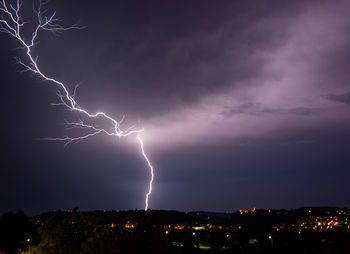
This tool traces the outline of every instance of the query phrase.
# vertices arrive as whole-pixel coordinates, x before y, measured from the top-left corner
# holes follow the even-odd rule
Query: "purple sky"
[[[39,64],[45,72],[73,86],[80,82],[77,99],[81,106],[91,111],[103,110],[117,118],[126,113],[125,127],[134,123],[145,127],[144,139],[147,151],[156,169],[156,180],[150,202],[150,208],[163,209],[228,211],[255,206],[262,208],[289,208],[312,205],[350,206],[348,182],[349,177],[350,99],[350,33],[350,1],[269,1],[265,0],[233,1],[128,1],[111,1],[103,5],[96,5],[96,1],[60,1],[52,0],[49,7],[56,10],[67,25],[77,21],[87,29],[68,32],[62,35],[41,34],[38,47]],[[0,171],[0,211],[21,208],[31,213],[60,208],[70,208],[77,205],[84,209],[121,209],[142,208],[149,176],[134,138],[116,140],[101,136],[64,148],[63,144],[39,140],[43,137],[55,137],[69,133],[61,126],[65,119],[73,119],[69,112],[48,105],[57,101],[56,90],[31,75],[18,73],[21,67],[14,63],[13,56],[23,56],[16,43],[6,35],[0,33],[0,81],[2,89],[1,113],[3,117],[2,165]],[[24,12],[30,14],[30,6]]]
[[[185,38],[181,38],[171,42],[169,57],[171,61],[181,58],[184,53],[199,48],[207,48],[216,52],[210,61],[200,60],[190,70],[192,76],[211,87],[213,91],[198,91],[196,101],[191,103],[178,102],[176,106],[160,115],[153,116],[146,124],[150,142],[157,142],[166,147],[176,145],[217,142],[221,139],[228,140],[255,139],[273,137],[282,132],[291,132],[323,126],[338,125],[349,121],[349,77],[347,68],[350,36],[347,30],[350,24],[347,14],[350,4],[344,0],[344,4],[328,2],[321,4],[310,3],[302,7],[298,12],[279,15],[264,16],[245,25],[238,35],[233,33],[238,21],[233,18],[214,31],[198,31]],[[246,77],[242,80],[230,75],[230,68],[238,68],[243,66]],[[220,79],[222,69],[227,69],[227,75],[221,84],[209,83],[211,78]],[[306,140],[286,140],[283,142],[314,142],[311,136]],[[175,86],[182,86],[174,82]]]

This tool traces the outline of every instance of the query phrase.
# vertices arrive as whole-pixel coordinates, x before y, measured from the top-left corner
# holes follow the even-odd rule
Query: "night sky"
[[[41,32],[35,54],[39,55],[38,63],[44,72],[66,83],[71,88],[80,83],[76,99],[82,107],[92,112],[103,110],[119,120],[125,114],[124,128],[134,124],[145,128],[143,135],[146,150],[155,168],[156,177],[150,203],[150,209],[232,211],[243,208],[296,208],[302,206],[350,206],[350,8],[350,1],[230,0],[214,1],[179,0],[175,1],[153,0],[96,1],[76,0],[52,0],[47,7],[51,10],[56,10],[64,25],[78,23],[86,28],[58,34]],[[64,122],[79,117],[62,108],[50,105],[58,101],[56,87],[28,73],[20,73],[22,67],[15,63],[14,57],[26,58],[15,39],[0,33],[1,135],[0,194],[0,212],[21,208],[30,215],[55,209],[68,209],[78,205],[81,210],[110,209],[143,209],[150,174],[142,156],[135,136],[117,139],[101,135],[64,147],[64,143],[41,139],[48,137],[62,137],[72,132],[65,129]],[[25,20],[31,21],[31,2],[25,0],[24,10]],[[32,23],[28,23],[28,37]]]

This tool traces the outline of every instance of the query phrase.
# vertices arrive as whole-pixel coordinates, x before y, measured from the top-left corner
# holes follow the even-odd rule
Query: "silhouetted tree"
[[[10,212],[3,214],[0,219],[0,251],[7,253],[15,253],[19,249],[24,247],[27,243],[26,239],[30,239],[30,235],[32,235],[35,230],[33,225],[29,222],[28,218],[23,211],[19,210],[16,213]]]
[[[90,238],[94,236],[94,230],[98,225],[94,217],[84,213],[78,212],[78,208],[76,206],[69,215],[62,219],[61,217],[53,215],[44,221],[38,230],[41,240],[39,244],[30,246],[27,250],[21,253],[36,254],[51,254],[82,253],[82,244]]]

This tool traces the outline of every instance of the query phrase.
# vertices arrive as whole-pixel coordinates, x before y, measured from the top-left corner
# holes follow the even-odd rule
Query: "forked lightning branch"
[[[41,70],[38,64],[38,56],[35,56],[32,51],[36,44],[38,36],[41,31],[56,32],[60,32],[75,29],[82,29],[82,27],[75,25],[68,27],[61,26],[55,12],[50,15],[44,15],[48,11],[42,9],[43,5],[41,1],[38,2],[37,6],[33,5],[33,9],[35,17],[36,24],[29,39],[24,37],[24,31],[26,24],[22,17],[21,12],[23,1],[17,0],[12,4],[4,0],[0,0],[0,31],[5,33],[16,39],[21,45],[26,54],[26,59],[16,58],[18,62],[23,68],[22,72],[30,72],[34,74],[50,84],[54,85],[58,90],[57,94],[61,102],[55,105],[61,105],[70,111],[78,113],[80,115],[91,120],[98,119],[106,119],[110,124],[110,128],[102,128],[96,124],[81,120],[74,122],[67,123],[68,127],[75,128],[80,128],[84,130],[84,135],[80,135],[73,137],[51,138],[50,140],[64,141],[68,144],[73,142],[78,141],[100,134],[104,134],[113,137],[126,137],[131,135],[135,135],[140,145],[141,153],[147,164],[151,175],[148,192],[145,197],[145,210],[148,210],[149,198],[152,192],[152,186],[154,178],[154,170],[144,150],[144,145],[140,135],[145,129],[136,129],[132,127],[125,129],[121,128],[122,120],[118,121],[104,112],[91,113],[81,107],[75,100],[75,92],[72,93],[66,84],[46,75]]]

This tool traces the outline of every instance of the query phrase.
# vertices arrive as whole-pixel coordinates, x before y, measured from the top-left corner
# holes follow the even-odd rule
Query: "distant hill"
[[[265,210],[259,209],[255,210],[241,210],[231,213],[209,212],[202,211],[182,212],[171,210],[151,210],[147,211],[141,210],[130,210],[126,211],[112,210],[103,210],[89,211],[81,212],[93,215],[102,223],[109,224],[137,223],[146,220],[144,219],[151,220],[156,224],[161,225],[173,224],[171,225],[182,224],[205,224],[209,223],[214,224],[227,224],[233,221],[232,219],[241,217],[241,211],[244,211],[249,214],[261,217],[267,214],[303,217],[311,214],[316,215],[336,215],[340,213],[350,213],[349,209],[345,208],[329,207],[300,207],[300,208],[289,210],[281,209]],[[63,218],[69,215],[70,211],[57,210],[37,215],[32,217],[32,220],[42,220],[54,216],[57,218]]]

